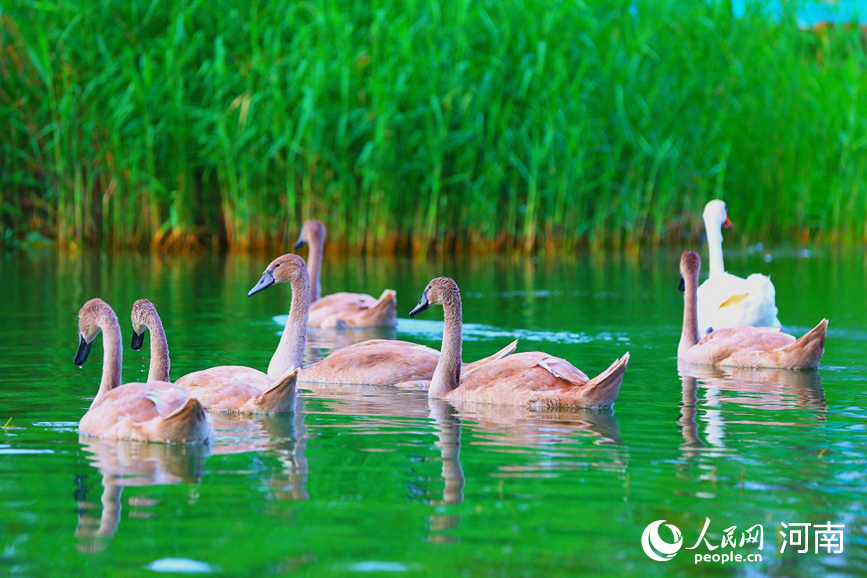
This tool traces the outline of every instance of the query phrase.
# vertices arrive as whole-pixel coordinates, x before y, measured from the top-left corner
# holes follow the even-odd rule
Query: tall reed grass
[[[325,219],[331,240],[357,250],[427,249],[433,245],[508,248],[637,247],[698,235],[701,206],[711,197],[725,197],[744,239],[862,243],[867,237],[867,59],[857,27],[800,32],[791,14],[778,21],[754,10],[734,19],[728,2],[602,0],[590,3],[543,0],[384,0],[371,2],[256,0],[65,0],[56,4],[13,0],[0,8],[0,238],[8,242],[35,230],[65,245],[142,246],[168,251],[212,242],[240,250],[288,242],[308,215]]]

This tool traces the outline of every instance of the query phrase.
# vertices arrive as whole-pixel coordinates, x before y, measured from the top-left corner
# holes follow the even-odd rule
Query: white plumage
[[[745,279],[725,272],[722,248],[722,226],[732,227],[728,217],[726,205],[722,200],[712,200],[706,205],[703,215],[707,236],[710,266],[710,276],[698,289],[698,324],[702,336],[714,329],[745,326],[764,327],[781,327],[775,302],[775,288],[769,277],[759,274],[753,274]]]

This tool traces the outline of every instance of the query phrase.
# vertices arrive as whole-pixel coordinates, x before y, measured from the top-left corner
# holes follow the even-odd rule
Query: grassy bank
[[[165,251],[214,242],[237,250],[290,240],[303,217],[318,216],[328,223],[330,238],[349,247],[385,251],[397,246],[423,250],[432,243],[508,248],[595,246],[634,247],[698,235],[700,207],[712,196],[725,196],[743,239],[791,239],[860,244],[867,236],[867,61],[858,33],[840,27],[818,33],[799,31],[791,18],[779,22],[751,11],[735,20],[726,2],[593,2],[589,7],[547,0],[323,2],[213,0],[205,2],[71,0],[54,5],[13,0],[0,9],[0,236],[6,244],[36,231],[65,245],[146,246]]]

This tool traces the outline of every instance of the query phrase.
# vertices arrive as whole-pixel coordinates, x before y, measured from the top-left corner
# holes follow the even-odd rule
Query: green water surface
[[[162,314],[171,347],[173,377],[221,363],[266,368],[290,300],[287,285],[246,297],[270,257],[205,256],[162,259],[135,255],[0,255],[0,425],[12,419],[0,436],[0,574],[18,576],[81,575],[149,575],[163,571],[238,574],[546,576],[585,573],[610,575],[739,574],[864,576],[867,572],[867,361],[867,277],[864,253],[811,253],[746,251],[726,256],[732,273],[765,272],[775,281],[780,318],[790,333],[801,334],[824,317],[831,319],[825,356],[818,372],[708,370],[679,374],[675,356],[683,311],[676,252],[643,255],[638,262],[577,256],[550,260],[444,260],[327,259],[322,289],[380,293],[386,286],[398,290],[400,325],[396,333],[312,332],[307,361],[317,360],[339,345],[374,336],[395,336],[440,348],[442,311],[437,307],[412,320],[405,319],[430,277],[449,274],[462,286],[466,361],[487,355],[519,336],[521,351],[540,349],[569,360],[592,376],[628,350],[632,357],[616,407],[609,411],[534,412],[491,406],[458,407],[428,401],[424,393],[355,388],[304,392],[295,414],[264,418],[214,417],[217,439],[208,446],[176,447],[79,439],[77,424],[97,390],[102,358],[100,338],[83,370],[74,366],[77,309],[88,299],[99,295],[118,311],[126,345],[130,335],[129,310],[135,298],[150,297]],[[708,543],[719,546],[727,528],[763,525],[763,562],[695,564],[693,547],[708,517]],[[843,554],[781,552],[781,523],[824,523],[845,524]],[[684,547],[668,562],[651,561],[641,547],[642,531],[658,519],[681,530]],[[124,381],[145,379],[148,353],[124,350]],[[755,554],[755,545],[723,550]]]

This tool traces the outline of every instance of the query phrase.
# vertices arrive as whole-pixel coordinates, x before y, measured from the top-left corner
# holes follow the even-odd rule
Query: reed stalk
[[[632,251],[698,236],[702,204],[714,197],[726,198],[741,241],[858,244],[867,241],[867,55],[858,26],[798,30],[793,9],[777,19],[754,7],[734,18],[726,1],[697,2],[605,0],[589,3],[536,0],[389,0],[377,3],[214,0],[67,0],[59,5],[12,0],[0,7],[0,244],[12,246],[37,233],[63,246],[148,247],[155,251],[177,251],[215,244],[237,251],[287,245],[308,216],[325,220],[333,246],[367,252],[456,248],[519,251],[623,248]]]

